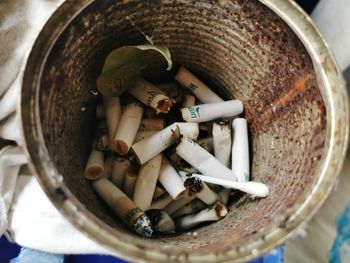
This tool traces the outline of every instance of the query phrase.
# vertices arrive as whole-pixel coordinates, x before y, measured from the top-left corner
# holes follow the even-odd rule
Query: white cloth
[[[17,180],[13,201],[10,210],[8,219],[9,225],[8,224],[7,234],[20,245],[26,247],[43,251],[48,251],[54,253],[72,254],[91,253],[107,254],[109,252],[102,248],[84,236],[76,229],[58,212],[42,190],[35,177],[28,175],[21,174]]]
[[[11,240],[23,246],[47,252],[72,254],[77,253],[93,253],[108,254],[107,250],[103,248],[82,234],[63,217],[51,203],[39,185],[35,177],[31,175],[18,175],[22,165],[28,162],[20,146],[7,146],[0,151],[0,237],[6,229],[6,236]],[[0,0],[0,124],[0,138],[15,141],[20,145],[20,125],[16,109],[20,91],[20,84],[22,76],[19,72],[25,61],[26,56],[42,26],[63,0]]]
[[[333,52],[341,70],[345,70],[346,68],[350,66],[350,0],[321,0],[313,12],[312,17],[330,46]]]
[[[22,150],[18,145],[17,147],[11,146],[7,146],[0,151],[0,191],[1,195],[0,202],[0,233],[3,233],[6,228],[8,221],[7,215],[12,201],[13,193],[13,189],[15,188],[17,176],[21,165],[27,163],[27,158],[23,155]]]

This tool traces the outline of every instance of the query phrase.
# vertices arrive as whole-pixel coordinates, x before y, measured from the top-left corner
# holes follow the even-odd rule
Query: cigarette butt
[[[103,97],[103,101],[105,113],[109,139],[110,145],[112,145],[112,142],[116,131],[118,126],[121,115],[121,107],[119,97],[113,97],[111,98],[107,97]]]
[[[150,83],[144,80],[140,80],[136,86],[128,91],[129,93],[141,102],[146,105],[154,109],[158,113],[168,113],[174,104],[174,103],[169,96],[168,96],[158,88]]]
[[[174,82],[169,82],[171,83],[162,83],[157,85],[157,87],[167,95],[174,101],[177,103],[181,103],[184,99],[184,92],[182,88],[178,86],[178,84]]]
[[[237,179],[231,170],[225,166],[218,160],[212,155],[204,149],[189,138],[182,138],[176,149],[176,153],[187,162],[203,174],[208,175],[214,176],[220,178],[232,181],[236,181]]]
[[[145,212],[147,216],[150,220],[153,228],[159,232],[161,233],[165,233],[167,234],[176,232],[175,231],[175,224],[172,218],[165,212],[159,209],[150,209]]]
[[[129,226],[133,228],[136,233],[142,236],[149,237],[152,235],[152,230],[150,221],[143,211],[138,207],[117,187],[113,184],[106,178],[100,178],[100,179],[92,183],[94,189],[99,195],[109,206],[120,219]]]
[[[185,95],[185,97],[184,101],[182,105],[183,107],[187,107],[194,106],[195,104],[195,98],[194,96],[187,94],[189,95]]]
[[[85,168],[84,174],[87,179],[92,180],[96,180],[103,176],[104,172],[104,153],[93,149],[91,152]]]
[[[109,146],[109,140],[107,132],[107,127],[105,122],[103,121],[102,120],[99,124],[96,134],[96,138],[94,144],[96,145],[94,146],[96,150],[104,152],[109,151],[110,147]]]
[[[204,175],[193,173],[194,174],[189,174],[185,172],[181,171],[179,171],[179,176],[188,178],[189,176],[193,176],[198,178],[205,182],[220,185],[226,188],[229,188],[236,189],[243,192],[247,193],[255,197],[265,197],[267,196],[269,192],[269,188],[264,184],[260,182],[247,181],[241,182],[235,182],[231,180],[222,179],[217,177],[214,177],[210,175]]]
[[[150,209],[162,209],[166,207],[167,205],[173,201],[173,199],[169,194],[165,194],[160,197],[153,200],[151,205]]]
[[[182,108],[181,111],[183,119],[187,122],[194,122],[198,123],[201,122],[205,122],[213,120],[220,118],[225,118],[232,117],[238,115],[243,112],[243,103],[239,100],[231,100],[227,101],[219,102],[217,103],[203,104]]]
[[[189,196],[182,196],[182,197],[176,200],[174,200],[167,205],[163,210],[164,211],[170,215],[171,215],[181,208],[188,204],[189,203],[196,198],[194,197],[196,196],[187,197]]]
[[[142,140],[152,136],[158,132],[159,131],[153,130],[146,130],[144,131],[138,131],[134,139],[134,142],[132,143],[136,143]]]
[[[154,118],[150,119],[142,119],[141,122],[139,129],[139,131],[157,131],[161,130],[165,128],[165,120],[160,118]]]
[[[199,212],[200,211],[207,207],[207,206],[204,202],[197,198],[196,198],[187,204],[183,207],[179,209],[175,212],[172,214],[172,218],[176,218],[187,215]]]
[[[126,155],[129,151],[130,147],[133,142],[140,125],[143,113],[143,109],[140,104],[136,103],[132,103],[127,105],[122,115],[118,126],[117,131],[114,137],[112,146],[113,150],[121,155]]]
[[[175,221],[177,230],[186,230],[192,228],[201,224],[205,222],[208,222],[217,221],[226,216],[228,212],[227,208],[222,202],[218,202],[210,208],[206,209],[205,209],[196,214],[192,215],[189,215],[179,218]]]
[[[213,123],[213,128],[212,132],[213,136],[213,140],[214,156],[223,164],[227,167],[230,168],[231,159],[232,139],[231,128],[229,122],[230,121],[217,121]]]
[[[103,106],[101,104],[97,104],[96,109],[96,116],[98,120],[103,120],[105,118],[105,114]]]
[[[160,185],[156,185],[155,191],[154,189],[153,199],[156,198],[157,198],[163,195],[166,191],[164,187]]]
[[[220,197],[222,202],[225,204],[227,204],[228,201],[231,194],[231,191],[233,190],[226,188],[224,188],[220,190],[218,194],[219,194]]]
[[[163,157],[158,179],[159,181],[170,195],[171,195],[173,199],[176,199],[186,190],[183,184],[182,180],[174,168],[165,157],[164,159]]]
[[[249,181],[250,176],[249,169],[249,153],[248,134],[247,121],[243,118],[237,118],[233,120],[232,125],[234,132],[232,148],[232,153],[231,160],[232,170],[237,177],[239,182]]]
[[[125,177],[127,169],[131,166],[131,162],[130,161],[126,159],[121,157],[118,157],[114,159],[111,181],[120,189],[122,189],[124,185]]]
[[[147,210],[150,208],[152,200],[156,186],[159,173],[162,161],[162,154],[159,154],[141,166],[137,177],[134,191],[133,198],[134,203],[138,206],[143,210]]]
[[[185,188],[187,189],[189,196],[193,196],[192,195],[196,197],[208,205],[211,205],[216,202],[220,200],[220,196],[210,189],[203,181],[198,178],[194,177],[190,177],[186,178],[187,177],[180,177],[183,179]]]
[[[171,125],[149,137],[145,139],[139,141],[133,144],[131,148],[136,157],[138,161],[141,165],[143,164],[172,145],[181,135],[185,137],[193,138],[197,139],[199,132],[198,124],[194,123],[182,123],[178,122]]]
[[[132,166],[130,166],[126,171],[124,184],[123,191],[129,198],[131,198],[133,197],[136,181],[138,174],[138,172],[136,168]]]
[[[208,87],[195,76],[188,70],[184,67],[182,65],[175,76],[175,79],[183,86],[187,88],[203,103],[211,103],[222,102],[223,100]]]
[[[104,177],[108,179],[110,179],[112,175],[113,169],[114,158],[111,156],[107,158],[104,162]]]
[[[206,150],[206,151],[211,152],[213,152],[214,148],[213,139],[213,137],[209,137],[207,138],[202,138],[197,140],[196,143]],[[230,146],[231,148],[231,145]]]

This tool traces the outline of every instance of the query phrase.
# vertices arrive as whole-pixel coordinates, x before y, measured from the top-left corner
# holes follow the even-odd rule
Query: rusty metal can
[[[102,245],[109,248],[112,254],[134,261],[159,262],[241,262],[260,255],[285,241],[298,227],[315,213],[330,192],[342,165],[348,141],[349,106],[342,76],[324,40],[305,13],[292,1],[283,0],[159,1],[126,0],[122,1],[100,1],[83,0],[64,2],[44,26],[30,53],[24,73],[20,107],[24,144],[31,161],[31,166],[48,196],[65,217],[81,231]],[[219,222],[197,228],[195,237],[184,233],[145,240],[128,231],[100,202],[82,173],[94,132],[91,128],[94,120],[98,126],[93,106],[81,112],[80,107],[97,98],[91,94],[105,58],[112,49],[125,45],[145,42],[144,34],[155,43],[169,46],[175,65],[184,65],[224,99],[240,99],[245,107],[244,115],[248,122],[252,155],[251,178],[266,183],[270,189],[270,195],[264,199],[252,201],[242,195],[226,217]],[[160,58],[146,54],[144,74],[151,82],[163,82],[171,76],[164,73],[165,64]]]

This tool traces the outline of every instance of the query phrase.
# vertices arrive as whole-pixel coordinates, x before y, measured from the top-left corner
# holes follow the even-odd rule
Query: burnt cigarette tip
[[[153,232],[153,230],[151,227],[151,222],[149,218],[145,215],[141,215],[136,221],[134,225],[134,229],[136,233],[144,237],[151,237]]]
[[[188,193],[194,194],[202,191],[204,187],[204,185],[202,181],[199,178],[195,177],[190,177],[186,179],[184,183],[184,187],[190,192]]]
[[[165,99],[158,102],[157,110],[157,113],[168,113],[172,107],[173,107],[174,103],[172,100],[168,99]]]
[[[229,123],[229,121],[227,120],[225,120],[221,118],[216,120],[215,119],[215,123],[219,125],[228,125]]]
[[[118,154],[123,155],[127,154],[129,149],[128,145],[123,141],[121,140],[116,140],[114,141],[113,142],[113,150],[118,153]]]
[[[151,223],[152,226],[154,226],[158,224],[162,217],[162,211],[159,209],[150,209],[146,211],[145,212],[145,213],[149,219]]]
[[[90,167],[86,169],[85,173],[84,173],[86,178],[90,180],[95,180],[99,178],[103,173],[103,168],[101,167]]]
[[[218,217],[222,217],[226,215],[228,213],[228,209],[227,209],[226,205],[221,202],[217,202],[214,207],[215,210]]]

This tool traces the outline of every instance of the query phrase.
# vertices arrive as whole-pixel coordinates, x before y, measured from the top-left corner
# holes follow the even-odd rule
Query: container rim
[[[292,236],[300,225],[311,218],[327,198],[341,170],[346,153],[349,136],[349,103],[344,81],[341,73],[328,46],[314,24],[305,12],[291,0],[258,0],[281,18],[301,40],[312,60],[318,76],[318,82],[327,110],[327,126],[324,158],[320,160],[318,171],[320,175],[309,196],[302,200],[289,211],[290,216],[284,220],[283,227],[276,227],[267,229],[263,236],[259,234],[254,234],[247,238],[236,247],[226,252],[195,253],[185,257],[173,254],[169,251],[158,250],[148,247],[140,247],[120,239],[109,231],[109,227],[90,212],[74,197],[63,181],[63,177],[59,174],[52,161],[45,145],[41,127],[39,112],[39,102],[40,78],[48,55],[58,37],[72,20],[85,8],[95,0],[82,0],[80,1],[65,1],[48,20],[34,43],[24,69],[22,84],[21,96],[18,107],[21,118],[23,147],[30,161],[30,167],[47,195],[56,208],[77,228],[91,239],[107,249],[112,255],[134,261],[168,262],[172,260],[194,262],[222,262],[226,261],[235,262],[246,261],[265,253],[282,243]]]

